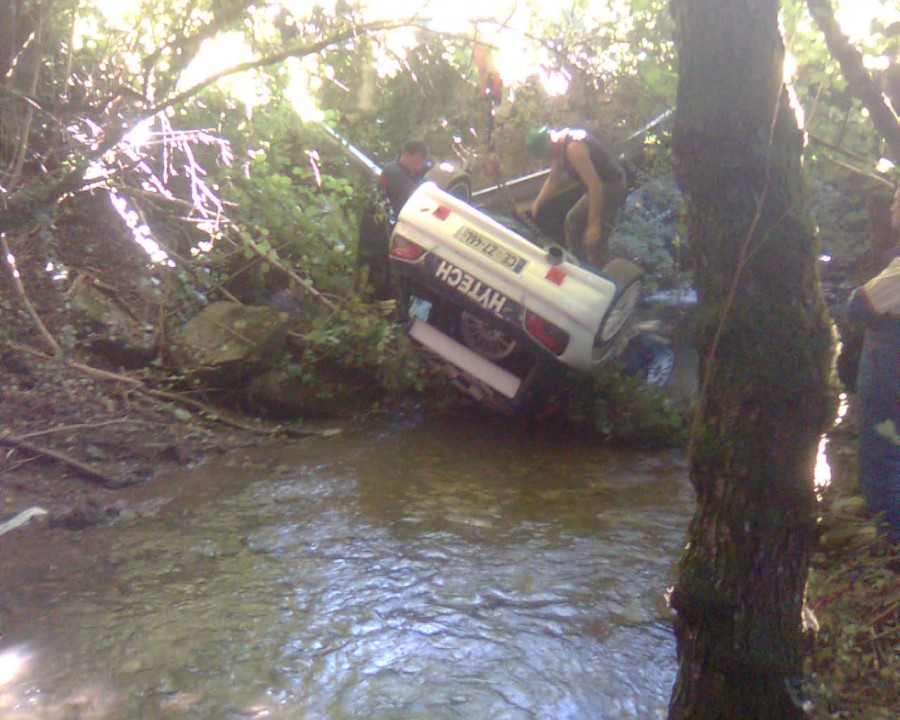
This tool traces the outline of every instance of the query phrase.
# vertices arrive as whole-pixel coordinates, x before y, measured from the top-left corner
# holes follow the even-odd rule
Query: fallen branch
[[[202,413],[210,420],[243,430],[266,436],[284,434],[293,437],[318,436],[325,437],[340,433],[338,429],[312,430],[279,426],[266,428],[242,421],[212,406],[181,394],[146,387],[141,380],[125,375],[91,367],[73,360],[63,360],[67,366],[98,378],[126,384],[141,394],[157,399],[184,405]],[[54,360],[42,351],[18,343],[8,342],[8,346],[20,351],[49,360]]]
[[[27,433],[17,436],[24,439],[28,439],[36,437],[74,430],[87,429],[94,429],[119,424],[152,425],[146,421],[123,418],[124,419],[114,419],[92,423],[83,423],[55,426],[48,429]]]
[[[291,279],[295,281],[302,289],[328,308],[333,311],[336,309],[335,305],[322,293],[313,286],[310,280],[302,277],[276,257],[272,257],[261,249],[258,245],[235,225],[230,225],[231,228],[245,244],[250,250],[263,260],[267,261],[272,267],[284,273]]]
[[[152,397],[173,402],[190,407],[204,414],[208,419],[263,436],[286,435],[290,437],[298,437],[315,436],[326,437],[339,434],[340,430],[336,429],[314,430],[287,427],[279,425],[274,427],[263,427],[250,423],[244,422],[226,413],[220,409],[186,396],[177,393],[147,388],[142,388],[141,392]],[[81,370],[89,367],[81,366]]]
[[[110,487],[115,487],[125,485],[122,481],[113,478],[94,467],[81,462],[63,453],[36,445],[25,439],[3,431],[0,435],[0,444],[21,448],[33,454],[52,459],[74,469],[80,474],[92,481]]]

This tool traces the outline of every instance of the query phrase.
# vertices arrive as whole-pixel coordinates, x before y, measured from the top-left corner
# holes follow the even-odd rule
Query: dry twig
[[[124,485],[122,481],[113,478],[94,467],[81,462],[63,453],[37,445],[21,437],[16,436],[4,431],[0,433],[0,444],[21,448],[33,454],[49,458],[75,469],[78,473],[90,480],[106,486],[114,487]]]
[[[253,433],[266,436],[282,434],[293,437],[316,436],[327,436],[336,434],[338,430],[328,429],[320,431],[279,426],[271,427],[262,427],[239,420],[217,408],[179,393],[148,388],[141,380],[125,375],[92,367],[72,360],[63,360],[67,366],[98,378],[126,384],[137,392],[156,399],[172,402],[189,407],[202,413],[210,420]],[[48,360],[52,359],[45,352],[17,343],[7,343],[10,347]]]
[[[60,352],[60,348],[57,342],[49,332],[40,317],[27,295],[19,273],[12,259],[13,257],[4,232],[0,232],[0,246],[2,249],[4,258],[8,266],[11,278],[17,294],[22,301],[28,313],[41,335],[56,355]]]

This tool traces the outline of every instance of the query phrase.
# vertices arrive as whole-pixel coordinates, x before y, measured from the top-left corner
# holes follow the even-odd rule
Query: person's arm
[[[895,258],[880,274],[870,280],[854,292],[848,305],[848,315],[851,320],[862,323],[868,322],[881,315],[889,315],[900,316],[900,258]]]
[[[579,177],[587,189],[589,201],[588,217],[583,239],[585,247],[592,247],[599,242],[601,235],[602,223],[603,195],[604,191],[603,184],[597,173],[591,160],[589,146],[583,142],[572,142],[567,149],[567,155],[570,167]]]
[[[561,168],[561,162],[559,158],[555,157],[551,161],[550,170],[548,176],[532,204],[531,211],[532,218],[536,218],[539,210],[549,197],[551,197],[556,190],[559,183]]]

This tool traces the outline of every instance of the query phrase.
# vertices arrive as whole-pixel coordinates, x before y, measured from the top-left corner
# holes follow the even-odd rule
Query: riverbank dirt
[[[151,483],[156,476],[169,470],[199,465],[207,456],[266,441],[265,435],[205,421],[179,404],[150,398],[127,382],[99,379],[55,359],[14,349],[3,356],[5,380],[0,407],[0,434],[2,482],[0,486],[0,518],[34,505],[48,510],[51,522],[74,529],[104,521],[106,515],[114,514],[117,499]]]
[[[150,264],[147,254],[133,240],[104,195],[87,195],[71,206],[64,204],[52,229],[4,239],[12,258],[0,266],[0,523],[32,505],[47,509],[49,523],[74,529],[106,521],[115,516],[117,503],[168,470],[194,466],[210,455],[274,440],[277,427],[234,416],[216,405],[226,394],[186,382],[166,366],[167,326],[177,326],[180,303],[173,301],[176,268]],[[80,291],[88,286],[93,292],[85,297],[104,297],[111,301],[99,318],[86,309]],[[294,427],[289,431],[301,435],[307,430]],[[192,293],[181,290],[189,303]]]
[[[80,367],[22,349],[31,346],[18,343],[2,355],[4,380],[0,408],[0,650],[10,631],[36,623],[48,597],[79,590],[108,591],[118,582],[111,570],[108,588],[78,587],[78,582],[95,583],[98,576],[97,559],[106,556],[103,538],[109,535],[95,530],[137,517],[153,517],[165,521],[203,503],[209,491],[221,494],[224,485],[213,468],[231,452],[257,448],[265,451],[298,441],[295,436],[316,431],[286,428],[293,436],[247,419],[236,420],[248,426],[242,429],[209,419],[176,402],[149,396],[128,381],[96,376]],[[3,534],[3,525],[36,509],[44,512]]]
[[[145,253],[121,234],[121,226],[98,207],[96,213],[62,214],[52,240],[39,234],[4,238],[14,259],[0,263],[0,502],[0,527],[30,510],[44,511],[0,537],[0,642],[9,616],[28,611],[30,594],[39,593],[50,566],[75,567],[94,558],[92,527],[113,524],[165,497],[171,505],[193,500],[202,490],[165,480],[181,471],[237,449],[283,443],[286,437],[318,432],[309,428],[281,427],[230,414],[194,388],[173,385],[153,360],[161,357],[161,349],[143,363],[109,350],[121,348],[87,322],[73,301],[73,288],[89,284],[115,299],[138,327],[153,327],[160,317],[163,298]],[[164,338],[158,337],[150,351],[163,347]]]

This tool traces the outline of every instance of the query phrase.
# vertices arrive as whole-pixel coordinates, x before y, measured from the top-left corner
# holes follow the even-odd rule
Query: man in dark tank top
[[[568,128],[558,130],[542,127],[529,134],[525,144],[530,153],[549,162],[551,171],[532,205],[531,214],[535,218],[541,207],[555,193],[563,172],[580,184],[585,193],[570,209],[565,218],[565,236],[568,249],[580,259],[601,269],[609,260],[609,238],[619,212],[624,205],[627,189],[625,171],[612,152],[599,140],[584,129]]]

